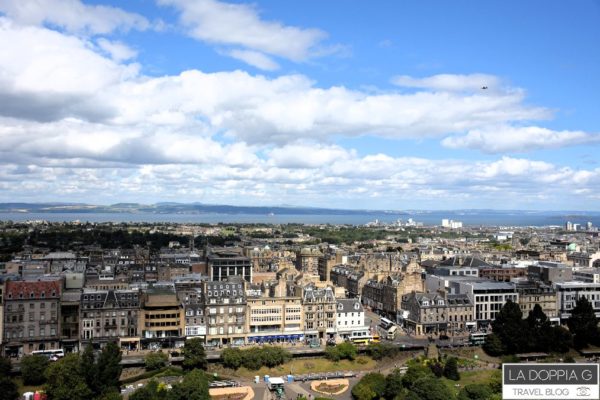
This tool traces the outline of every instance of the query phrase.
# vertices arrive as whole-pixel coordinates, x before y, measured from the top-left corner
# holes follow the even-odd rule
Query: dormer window
[[[343,305],[341,304],[342,303],[338,304],[338,309],[341,310],[343,309]]]
[[[45,292],[42,292],[41,294],[41,298],[45,298]]]
[[[30,298],[34,298],[34,294],[32,291],[30,294]]]
[[[425,300],[422,302],[423,306],[429,306],[429,302],[426,300]]]
[[[360,306],[360,305],[359,303],[355,303],[354,305],[354,309],[357,310],[359,310]]]

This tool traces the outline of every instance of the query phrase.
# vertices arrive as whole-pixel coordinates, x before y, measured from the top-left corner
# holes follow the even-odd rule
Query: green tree
[[[281,347],[266,347],[262,349],[262,357],[264,365],[270,368],[283,364],[287,362],[292,359],[291,353]]]
[[[338,346],[327,346],[325,350],[325,357],[329,360],[336,362],[340,360],[341,359],[341,355]]]
[[[236,370],[242,365],[243,359],[243,355],[241,350],[236,348],[225,348],[221,353],[221,359],[224,367],[229,368]]]
[[[335,347],[338,347],[341,359],[346,359],[351,361],[355,359],[358,353],[357,348],[355,345],[349,342],[344,342],[340,344]]]
[[[499,356],[505,353],[505,349],[501,340],[495,333],[491,333],[486,336],[485,341],[482,347],[487,354],[491,356]]]
[[[97,367],[99,380],[101,384],[101,392],[105,392],[113,388],[119,389],[119,382],[122,370],[122,366],[120,364],[122,357],[121,351],[117,343],[111,342],[104,347],[98,358]]]
[[[81,368],[84,379],[89,388],[95,393],[101,393],[101,383],[99,377],[98,365],[95,361],[95,358],[93,348],[91,344],[88,344],[85,348],[80,358]]]
[[[170,399],[169,392],[168,394],[167,388],[159,384],[157,380],[152,379],[143,387],[138,389],[129,396],[128,400],[157,400]]]
[[[413,363],[415,364],[410,365],[403,377],[403,386],[410,390],[415,383],[417,381],[424,378],[434,378],[433,372],[428,367],[421,364]]]
[[[19,397],[19,393],[17,389],[17,386],[14,381],[10,379],[7,375],[0,375],[0,400],[14,400]]]
[[[100,395],[96,400],[122,400],[123,398],[120,393],[117,389],[111,388],[113,389],[109,389]]]
[[[492,374],[489,381],[488,380],[488,385],[493,393],[501,393],[502,391],[502,372],[498,370],[495,370]]]
[[[168,361],[168,355],[159,350],[158,352],[152,352],[147,354],[144,359],[145,367],[147,371],[156,370],[165,367]]]
[[[570,331],[561,326],[554,326],[550,328],[548,333],[549,337],[550,349],[557,352],[564,353],[568,352],[573,345],[573,337]]]
[[[248,350],[242,351],[243,356],[242,365],[246,368],[250,370],[257,370],[261,368],[264,364],[263,355],[262,349],[256,347]]]
[[[403,387],[403,377],[398,369],[394,369],[390,374],[386,376],[386,383],[383,396],[386,400],[392,400],[402,391]]]
[[[369,399],[378,398],[383,397],[385,392],[386,386],[386,378],[382,374],[378,373],[367,373],[354,387],[351,392],[353,396],[357,399],[367,399],[367,397],[370,393],[374,393],[374,396]],[[365,389],[366,386],[369,390]]]
[[[526,319],[528,344],[527,345],[527,351],[548,351],[552,345],[550,334],[551,325],[546,315],[539,304],[535,304],[534,308],[529,313]]]
[[[23,380],[23,383],[27,385],[39,385],[45,383],[45,377],[44,373],[49,365],[49,361],[47,357],[42,355],[29,355],[31,356],[26,356],[21,359],[20,367]]]
[[[412,395],[411,399],[428,400],[445,400],[452,399],[454,396],[446,384],[439,379],[430,377],[428,378],[421,378],[416,381],[411,388],[410,391]]]
[[[181,383],[173,386],[168,396],[168,400],[209,400],[210,398],[208,387],[208,380],[204,372],[198,369],[195,369],[185,375]]]
[[[526,331],[526,324],[522,317],[522,312],[518,304],[508,300],[501,309],[492,323],[493,332],[499,337],[507,354],[514,354],[526,350],[527,344],[527,335],[522,334]]]
[[[451,357],[447,359],[447,360],[444,367],[443,374],[446,378],[457,381],[460,379],[460,375],[458,371],[458,365],[457,360],[455,357]]]
[[[386,357],[393,357],[399,353],[399,347],[391,344],[385,343],[372,343],[367,347],[366,351],[369,356],[375,360],[380,360]]]
[[[489,385],[481,384],[469,384],[462,388],[458,395],[457,400],[487,400],[493,393]]]
[[[573,343],[576,349],[580,349],[592,344],[598,340],[598,321],[591,303],[584,297],[582,296],[577,299],[576,305],[571,312],[571,316],[567,321],[567,325],[573,336]]]
[[[5,377],[10,375],[12,370],[12,364],[10,360],[8,358],[0,356],[0,376],[5,376]]]
[[[373,389],[369,386],[365,384],[361,384],[359,383],[353,387],[351,393],[354,399],[359,400],[371,400],[376,399],[377,395]]]
[[[201,339],[195,338],[186,340],[182,351],[184,359],[183,362],[183,368],[187,370],[191,370],[197,368],[206,370],[207,364],[206,353],[203,345]]]
[[[46,390],[50,399],[55,400],[87,400],[94,394],[85,381],[85,377],[81,368],[81,362],[78,354],[73,353],[66,356],[60,360],[51,364],[46,371],[46,380],[47,378]]]
[[[335,346],[328,346],[326,349],[325,355],[328,359],[336,362],[342,359],[354,360],[356,357],[358,352],[356,346],[349,342],[345,342],[339,344]]]

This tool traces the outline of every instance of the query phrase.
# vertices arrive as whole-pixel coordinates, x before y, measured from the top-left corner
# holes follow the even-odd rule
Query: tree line
[[[571,316],[567,321],[567,329],[561,326],[552,326],[547,316],[543,311],[540,305],[536,304],[525,320],[519,305],[509,300],[501,309],[492,324],[492,332],[486,338],[483,348],[487,353],[493,356],[508,355],[531,352],[546,352],[553,351],[565,354],[570,348],[581,349],[591,345],[600,345],[600,336],[598,326],[598,321],[591,303],[584,297],[580,297],[572,311]]]

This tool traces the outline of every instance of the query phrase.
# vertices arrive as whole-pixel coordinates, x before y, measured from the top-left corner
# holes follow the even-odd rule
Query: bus
[[[370,336],[365,336],[361,337],[356,337],[351,339],[352,343],[356,345],[368,345],[374,339]]]
[[[481,332],[477,332],[475,333],[471,333],[469,336],[469,341],[471,345],[482,345],[485,343],[485,339],[488,334],[488,333]]]
[[[62,349],[52,349],[50,350],[40,350],[34,351],[33,350],[32,355],[41,355],[46,356],[49,360],[54,361],[55,361],[65,356],[64,350]]]
[[[396,333],[397,329],[397,326],[393,325],[387,330],[386,337],[389,340],[394,340],[395,338]]]
[[[382,317],[380,320],[380,325],[383,329],[387,330],[392,326],[394,325],[394,322],[386,318]]]

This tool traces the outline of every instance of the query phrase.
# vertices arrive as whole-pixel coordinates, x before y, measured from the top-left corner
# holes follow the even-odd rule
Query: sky
[[[0,0],[0,202],[81,202],[97,204],[124,202],[152,203],[168,201],[242,205],[281,205],[381,209],[465,209],[600,210],[600,50],[600,2],[587,0],[568,2],[556,0],[436,1],[259,0],[255,1],[175,0],[87,1],[74,0]]]

